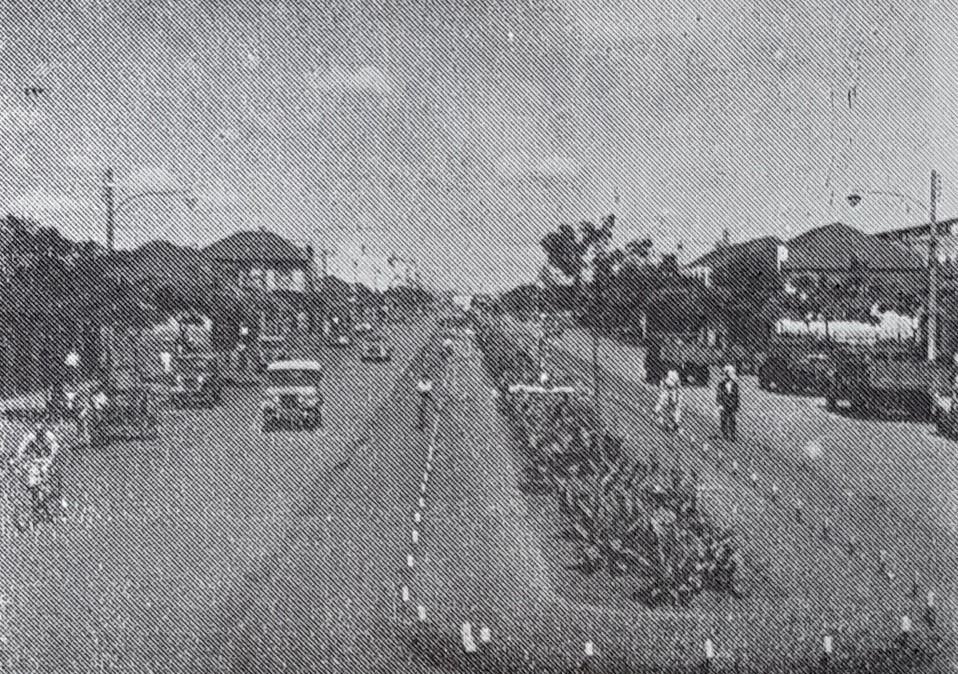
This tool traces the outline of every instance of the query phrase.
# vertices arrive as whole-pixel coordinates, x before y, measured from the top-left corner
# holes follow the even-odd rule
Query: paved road
[[[760,390],[754,377],[745,377],[742,386],[743,406],[739,416],[739,425],[743,440],[768,445],[791,465],[800,463],[813,442],[822,448],[822,455],[814,464],[817,469],[832,476],[846,490],[887,502],[911,517],[927,521],[958,545],[958,444],[937,435],[932,424],[893,420],[857,419],[842,413],[830,413],[825,408],[823,399],[775,394]],[[600,352],[604,369],[645,391],[642,349],[603,340]],[[716,425],[714,391],[710,388],[686,387],[684,391],[688,405]],[[556,345],[559,351],[585,360],[591,358],[591,341],[580,331],[569,330]],[[581,368],[582,378],[588,379],[590,368]],[[521,326],[525,335],[532,329],[527,326]],[[513,330],[521,329],[519,325],[510,321]]]
[[[308,512],[318,482],[351,454],[363,438],[369,416],[389,396],[400,374],[425,342],[431,328],[424,324],[396,331],[396,353],[392,364],[361,364],[354,353],[326,352],[327,429],[314,433],[277,433],[264,436],[260,433],[257,390],[231,390],[222,408],[167,413],[157,441],[122,444],[66,458],[64,490],[68,505],[66,522],[21,535],[5,526],[0,554],[0,646],[15,671],[76,671],[175,672],[196,671],[194,664],[215,647],[205,636],[251,579],[269,570],[272,558],[288,543],[291,529],[302,512]]]
[[[687,428],[696,439],[696,447],[707,441],[711,448],[709,462],[720,456],[727,473],[732,460],[738,461],[740,477],[756,471],[766,491],[773,482],[781,489],[781,501],[790,504],[801,498],[806,520],[820,522],[830,516],[836,538],[855,536],[868,560],[875,561],[883,548],[901,580],[897,584],[906,589],[914,572],[918,572],[924,585],[930,585],[953,616],[958,607],[958,445],[933,435],[929,424],[855,419],[827,412],[821,400],[772,394],[757,390],[752,380],[745,379],[740,441],[736,446],[719,440],[713,390],[686,388]],[[641,349],[604,341],[600,352],[607,372],[605,414],[613,420],[648,414],[655,392],[643,382]],[[590,379],[591,342],[572,330],[554,347],[552,361],[586,381]],[[534,343],[531,328],[507,319],[507,326],[514,336],[531,348]],[[807,449],[814,442],[823,450],[818,458],[808,459]],[[688,460],[702,461],[702,454],[689,451]]]

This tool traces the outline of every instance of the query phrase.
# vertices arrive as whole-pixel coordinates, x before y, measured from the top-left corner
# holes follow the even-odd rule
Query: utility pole
[[[605,312],[604,303],[604,285],[609,279],[604,276],[609,270],[605,269],[606,247],[611,241],[612,230],[614,226],[620,197],[616,187],[612,212],[606,216],[602,224],[603,228],[607,228],[607,236],[600,239],[596,253],[595,262],[595,270],[593,278],[594,294],[594,305],[596,309],[594,313],[592,331],[593,338],[592,353],[592,372],[594,387],[594,403],[597,411],[601,418],[601,374],[599,362],[600,358],[600,321]]]
[[[934,362],[937,357],[938,303],[938,258],[937,253],[938,235],[936,219],[936,212],[939,182],[937,171],[931,171],[930,216],[929,247],[929,275],[927,331],[928,329],[927,358],[928,362]]]
[[[114,199],[114,193],[115,189],[114,176],[112,168],[106,168],[104,175],[104,189],[103,196],[106,207],[106,243],[107,249],[111,254],[115,249]]]

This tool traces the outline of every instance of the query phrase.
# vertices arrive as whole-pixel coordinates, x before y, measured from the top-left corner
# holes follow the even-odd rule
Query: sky
[[[628,2],[624,0],[392,0],[316,3],[203,0],[0,0],[0,203],[79,238],[104,239],[102,171],[113,166],[121,196],[172,188],[197,195],[195,209],[177,196],[136,198],[117,211],[117,242],[121,248],[160,238],[202,246],[234,230],[264,227],[329,252],[330,269],[349,279],[357,256],[367,277],[392,254],[413,260],[429,282],[466,291],[491,291],[534,278],[543,260],[539,239],[559,223],[593,220],[615,210],[617,244],[648,235],[661,253],[681,247],[685,258],[707,251],[727,228],[733,242],[768,234],[787,237],[836,219],[872,231],[926,221],[932,168],[943,174],[938,216],[958,215],[958,61],[951,43],[958,27],[956,3],[934,0],[901,3],[873,0],[713,0]],[[846,203],[850,191],[865,195],[856,209]],[[42,87],[40,95],[25,95],[28,86]]]

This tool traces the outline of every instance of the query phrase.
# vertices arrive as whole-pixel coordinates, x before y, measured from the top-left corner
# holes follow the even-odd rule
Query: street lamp
[[[116,203],[115,198],[116,187],[112,168],[106,168],[104,175],[104,189],[103,196],[106,206],[106,241],[108,254],[112,255],[115,251],[115,216],[116,212],[136,200],[149,197],[176,195],[184,196],[187,205],[191,210],[196,207],[197,199],[191,192],[178,189],[151,190],[128,195]],[[107,374],[112,373],[114,362],[114,356],[113,352],[116,332],[116,318],[115,314],[109,326],[108,349],[106,355],[106,364]]]
[[[931,171],[930,203],[929,207],[914,199],[898,192],[881,190],[867,191],[854,191],[846,197],[848,203],[853,208],[860,204],[865,195],[892,196],[915,204],[929,211],[928,283],[927,320],[927,361],[935,362],[937,355],[938,305],[938,260],[937,256],[938,238],[937,216],[936,211],[938,198],[940,191],[940,177],[936,170]]]
[[[113,252],[115,248],[115,214],[124,207],[137,200],[150,197],[167,196],[181,196],[190,210],[195,209],[198,199],[191,191],[175,188],[155,190],[150,190],[129,195],[118,201],[115,201],[116,186],[112,168],[107,168],[104,175],[104,193],[103,197],[106,204],[106,241],[108,251]]]

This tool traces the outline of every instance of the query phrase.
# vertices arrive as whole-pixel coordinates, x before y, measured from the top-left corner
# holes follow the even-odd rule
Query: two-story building
[[[310,246],[300,246],[270,231],[261,230],[236,232],[206,247],[204,253],[212,266],[214,275],[223,285],[236,287],[242,292],[268,300],[260,303],[255,326],[250,326],[260,335],[283,336],[296,331],[304,332],[313,330],[320,313],[316,288],[313,252]]]
[[[866,234],[855,228],[840,222],[836,222],[807,231],[785,243],[787,254],[780,268],[787,287],[796,289],[815,288],[820,291],[837,294],[848,289],[851,284],[894,287],[905,293],[918,293],[925,282],[925,261],[913,249],[894,240]]]
[[[698,279],[707,287],[713,287],[720,283],[722,272],[739,262],[765,267],[769,270],[775,270],[777,262],[779,249],[782,243],[777,237],[767,236],[733,244],[726,240],[719,243],[714,250],[708,252],[689,263],[682,265],[681,270],[684,275]]]

